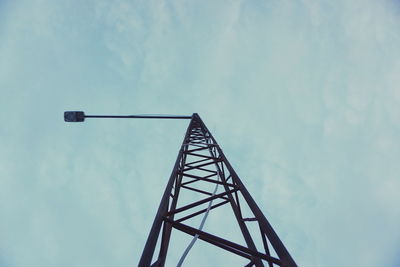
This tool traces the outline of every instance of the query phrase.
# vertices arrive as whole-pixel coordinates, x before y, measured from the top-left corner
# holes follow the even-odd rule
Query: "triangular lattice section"
[[[198,115],[193,113],[193,117],[186,133],[182,146],[155,219],[140,261],[139,266],[164,266],[170,241],[172,230],[182,232],[248,260],[246,266],[297,266],[276,234],[227,160],[221,149]],[[233,214],[231,222],[236,224],[244,242],[234,242],[227,237],[223,237],[214,232],[207,232],[203,227],[205,218],[211,213],[215,213],[222,208],[226,209],[228,205]],[[154,251],[161,231],[158,256],[154,257]]]

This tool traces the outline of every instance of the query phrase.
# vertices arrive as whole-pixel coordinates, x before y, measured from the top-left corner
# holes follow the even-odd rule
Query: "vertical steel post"
[[[187,147],[186,143],[189,136],[190,130],[193,123],[193,117],[188,127],[176,161],[170,177],[163,195],[157,212],[154,220],[147,240],[140,260],[139,262],[139,266],[150,266],[151,262],[157,242],[163,220],[163,215],[165,215],[168,210],[169,201],[170,193],[172,189],[175,180],[175,176],[177,172],[183,153],[185,147]]]
[[[243,196],[254,214],[259,222],[261,228],[267,236],[276,252],[283,262],[283,266],[297,266],[293,259],[274,230],[246,188],[226,158],[221,148],[218,146],[216,147],[226,166],[231,174],[238,185]],[[209,134],[212,140],[216,143],[216,141],[203,122],[197,113],[192,116],[201,122],[202,126]]]

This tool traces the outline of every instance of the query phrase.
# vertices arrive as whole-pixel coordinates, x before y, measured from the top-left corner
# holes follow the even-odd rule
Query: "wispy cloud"
[[[400,200],[396,190],[400,185],[398,174],[400,94],[399,14],[393,8],[396,3],[383,1],[313,1],[289,2],[267,1],[241,1],[192,3],[185,1],[98,1],[60,5],[41,0],[26,6],[13,5],[0,33],[4,33],[0,48],[1,108],[0,151],[0,263],[9,266],[124,266],[137,262],[186,126],[185,123],[100,121],[79,125],[65,125],[61,120],[61,111],[70,108],[102,113],[200,113],[224,149],[226,154],[300,266],[375,266],[382,263],[395,266],[398,260],[400,209],[396,205]],[[209,228],[221,218],[210,215]],[[170,252],[171,259],[177,259],[182,251]]]

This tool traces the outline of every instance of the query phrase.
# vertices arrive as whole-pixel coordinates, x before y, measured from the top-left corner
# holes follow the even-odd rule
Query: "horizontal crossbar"
[[[182,183],[182,185],[185,185],[199,181],[204,181],[217,184],[223,185],[227,185],[233,187],[237,187],[234,184],[230,183],[226,183],[219,181],[206,178],[207,177],[211,177],[216,175],[217,174],[213,174],[205,177],[201,177],[189,174],[181,173],[179,172],[177,173],[187,177],[194,178],[194,180]]]
[[[210,161],[212,162],[204,163],[199,165],[186,168],[181,171],[188,171],[202,167],[207,166],[213,164],[215,164],[222,161],[222,159],[217,159],[219,160]]]
[[[173,210],[170,211],[165,214],[165,216],[169,216],[169,215],[178,213],[189,209],[200,205],[208,202],[214,199],[220,198],[226,195],[236,192],[239,189],[233,189],[226,192],[224,192],[215,195],[193,203],[187,205],[177,209]]]
[[[185,152],[191,152],[189,153],[202,150],[207,149],[218,145],[214,144],[206,144],[208,145],[200,148],[188,150]]]
[[[193,156],[205,158],[215,160],[219,160],[219,158],[217,158],[210,156],[200,154],[189,152],[184,152],[185,154]]]
[[[168,222],[175,228],[193,236],[196,235],[202,240],[216,245],[217,243],[223,245],[219,247],[226,249],[228,247],[239,252],[242,252],[242,254],[249,255],[271,262],[280,266],[282,265],[281,260],[267,255],[257,251],[252,250],[248,248],[225,239],[219,237],[199,230],[194,228],[175,221],[171,220],[167,218],[163,218]],[[247,258],[250,257],[242,255]]]
[[[209,209],[208,208],[204,208],[206,209],[203,209],[199,211],[176,220],[176,222],[181,222],[185,220],[189,219],[205,212]],[[218,207],[223,205],[229,202],[229,200],[224,200],[226,201],[223,201],[217,204],[211,206],[210,209],[211,210]]]

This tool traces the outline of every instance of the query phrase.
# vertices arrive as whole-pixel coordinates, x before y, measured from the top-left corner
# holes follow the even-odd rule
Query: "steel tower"
[[[172,172],[163,195],[140,260],[139,266],[165,266],[172,230],[182,232],[194,237],[184,253],[188,253],[194,242],[198,239],[234,254],[248,259],[248,266],[284,266],[293,267],[297,266],[274,230],[228,161],[220,147],[197,113],[193,114]],[[208,233],[202,229],[209,212],[225,205],[230,205],[236,221],[246,244],[239,244],[216,235]],[[183,205],[178,205],[179,198],[184,192],[192,194],[199,198]],[[259,230],[257,238],[262,240],[262,245],[257,248],[254,233],[250,233],[248,224],[255,224]],[[200,227],[189,224],[191,219],[203,217]],[[249,216],[244,216],[245,205],[248,212]],[[154,253],[158,242],[158,253]],[[211,186],[215,190],[205,190]]]

